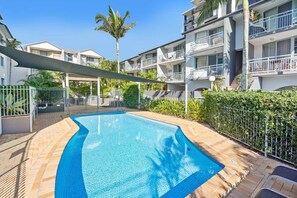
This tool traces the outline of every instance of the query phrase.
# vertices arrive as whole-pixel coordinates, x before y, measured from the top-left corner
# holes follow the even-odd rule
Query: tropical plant
[[[116,45],[117,65],[117,69],[118,73],[120,73],[120,69],[119,52],[119,39],[125,36],[126,33],[135,26],[136,26],[136,23],[133,23],[125,25],[125,23],[126,19],[130,17],[130,13],[127,10],[124,16],[125,17],[121,17],[119,12],[115,13],[113,9],[109,5],[109,14],[110,15],[106,16],[102,14],[97,14],[95,18],[96,23],[102,23],[101,25],[95,28],[95,30],[99,31],[103,31],[108,33],[113,37],[114,37],[116,41]]]
[[[17,40],[14,38],[12,39],[5,39],[7,40],[1,39],[1,41],[0,42],[5,44],[6,46],[6,47],[15,49],[22,44],[21,43],[21,42]],[[9,57],[10,62],[9,69],[9,84],[11,84],[12,63],[12,59],[10,58]]]
[[[249,63],[248,58],[249,42],[248,44],[249,36],[249,15],[250,17],[249,10],[249,1],[247,0],[242,0],[243,12],[243,56],[242,61],[243,59],[242,68],[242,77],[241,81],[242,81],[241,85],[241,89],[243,90],[247,90],[248,88],[248,75]],[[204,3],[199,15],[197,22],[199,24],[201,24],[211,13],[217,9],[218,9],[219,5],[225,5],[231,1],[229,0],[205,0],[205,3]],[[236,2],[238,5],[239,1],[237,0]]]
[[[134,107],[134,108],[138,106],[138,85],[132,84],[134,85],[130,85],[123,93],[123,96],[124,102],[127,106],[128,107]],[[142,97],[142,92],[141,94],[141,99]]]
[[[61,87],[61,81],[62,77],[60,73],[55,72],[40,70],[36,73],[34,73],[28,76],[27,75],[27,79],[23,80],[25,86],[31,86],[37,88],[42,88]]]
[[[5,113],[5,115],[9,115],[14,113],[15,115],[24,114],[26,113],[24,109],[22,108],[26,102],[26,99],[21,99],[17,101],[14,100],[14,96],[10,93],[9,94],[8,93],[4,99],[5,100],[0,99],[1,108]]]

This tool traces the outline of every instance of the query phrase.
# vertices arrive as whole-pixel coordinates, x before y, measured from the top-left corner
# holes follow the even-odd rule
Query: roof
[[[90,67],[82,65],[69,62],[38,55],[2,46],[0,46],[0,53],[1,53],[11,58],[17,62],[19,67],[31,68],[35,69],[46,70],[57,71],[81,75],[88,77],[103,77],[122,80],[132,81],[136,82],[159,83],[164,83],[164,82],[137,77],[118,73],[104,70]]]
[[[63,49],[54,44],[48,41],[40,41],[42,42],[37,42],[24,45],[23,46],[25,47],[35,45],[46,43],[47,43],[61,50]]]

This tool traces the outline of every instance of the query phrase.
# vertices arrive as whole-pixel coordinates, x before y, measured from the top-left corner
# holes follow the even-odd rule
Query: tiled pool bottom
[[[80,129],[72,138],[66,146],[59,165],[56,182],[56,197],[158,197],[162,196],[167,197],[183,197],[190,193],[222,169],[224,167],[212,159],[187,140],[180,129],[175,126],[149,120],[125,113],[114,112],[110,113],[96,114],[73,117],[71,118],[79,125]]]

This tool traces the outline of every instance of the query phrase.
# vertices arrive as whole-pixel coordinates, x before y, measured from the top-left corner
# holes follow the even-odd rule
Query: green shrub
[[[123,97],[124,102],[126,106],[132,108],[136,108],[138,105],[138,85],[133,84],[128,87],[128,88],[124,90]],[[142,92],[141,94],[141,99],[142,97]]]

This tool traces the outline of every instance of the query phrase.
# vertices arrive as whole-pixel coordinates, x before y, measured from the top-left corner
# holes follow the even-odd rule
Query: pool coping
[[[252,167],[252,163],[244,159],[238,159],[233,156],[229,156],[220,152],[215,150],[202,142],[197,141],[196,136],[202,134],[197,134],[197,130],[195,130],[195,126],[185,126],[188,124],[177,124],[181,121],[196,125],[204,130],[208,130],[208,133],[217,136],[221,136],[217,133],[203,125],[195,122],[170,116],[145,111],[133,112],[128,110],[124,112],[127,112],[131,114],[160,122],[162,122],[180,127],[186,138],[209,156],[225,166],[224,168],[199,187],[192,193],[201,197],[224,197],[239,184],[242,179],[246,177]],[[27,168],[26,187],[26,197],[54,197],[56,176],[59,162],[65,147],[71,138],[80,128],[76,124],[69,116],[58,123],[47,127],[45,131],[52,131],[62,125],[63,129],[61,133],[57,133],[55,140],[47,146],[34,157],[29,158],[27,162]],[[256,157],[257,153],[247,149],[237,143],[222,136],[224,138],[231,143],[235,144],[243,149],[244,153],[248,153],[252,156]],[[39,135],[46,133],[41,130]],[[31,149],[29,148],[29,153]]]

